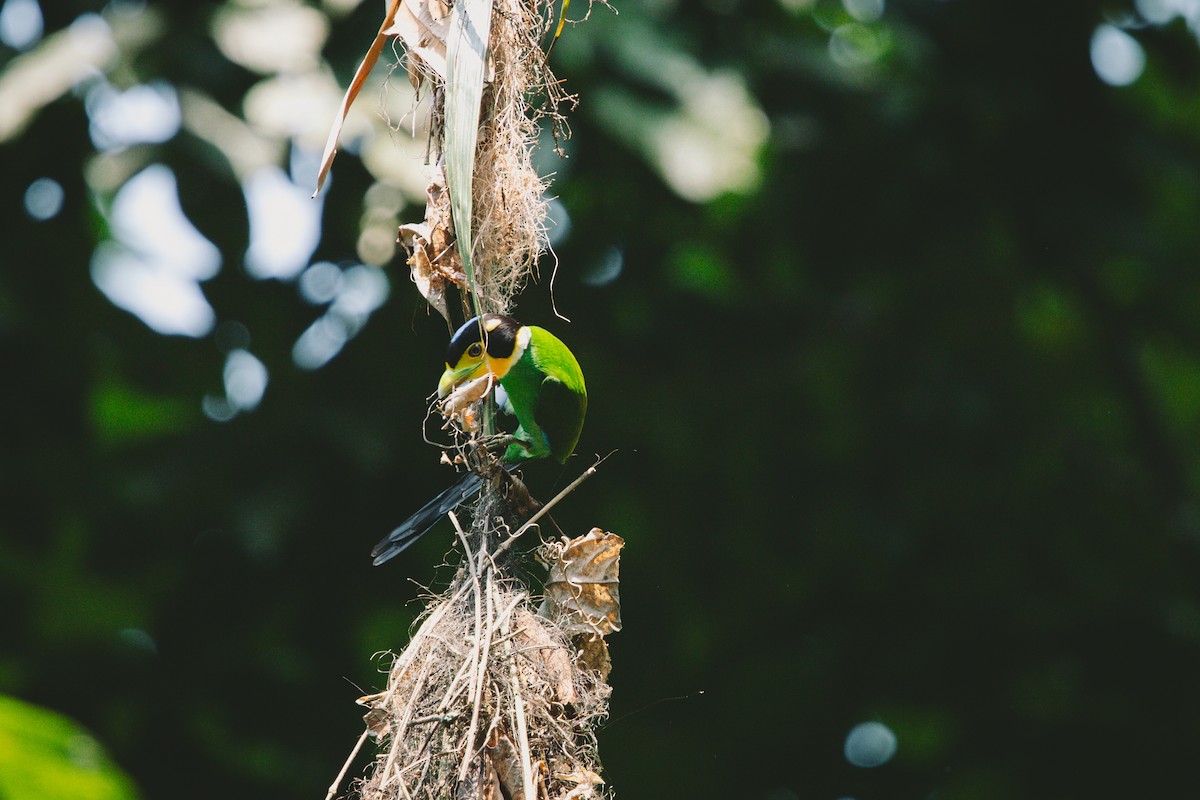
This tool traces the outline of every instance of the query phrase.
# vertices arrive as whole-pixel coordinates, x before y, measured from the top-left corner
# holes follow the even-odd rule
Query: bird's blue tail
[[[483,485],[485,479],[473,472],[468,472],[452,485],[440,493],[377,544],[371,552],[374,566],[382,564],[405,550],[435,525],[441,518],[478,493]],[[503,469],[511,473],[520,467],[520,462],[503,463]]]
[[[377,566],[387,561],[405,550],[430,529],[443,517],[480,491],[484,479],[472,472],[465,474],[456,482],[436,496],[378,543],[371,552],[373,564]]]

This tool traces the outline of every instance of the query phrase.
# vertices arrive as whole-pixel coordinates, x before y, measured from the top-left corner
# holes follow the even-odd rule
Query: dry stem
[[[529,590],[508,572],[513,544],[546,513],[596,471],[594,465],[513,533],[508,505],[490,480],[476,502],[468,530],[451,514],[463,560],[447,592],[434,599],[407,646],[391,664],[386,691],[360,701],[370,707],[368,730],[378,738],[381,751],[359,790],[364,800],[407,798],[477,798],[529,800],[603,796],[593,731],[606,714],[610,690],[596,669],[576,660],[570,631],[538,615]],[[504,313],[531,274],[546,243],[544,183],[533,168],[531,156],[539,119],[548,120],[557,138],[566,126],[558,106],[571,101],[547,67],[540,42],[553,27],[555,4],[544,0],[494,0],[487,59],[495,72],[484,91],[472,182],[473,291],[482,310]],[[424,262],[430,287],[448,281],[462,287],[459,276],[443,263],[444,252],[456,239],[435,201],[441,192],[430,194],[433,210],[427,214],[425,262],[409,259],[414,271]],[[445,89],[434,74],[416,69],[411,76],[432,82],[430,153],[436,160],[441,155]],[[477,465],[483,461],[473,449],[464,460]],[[329,791],[332,798],[346,772],[345,767]],[[430,288],[426,295],[434,305],[438,294]]]

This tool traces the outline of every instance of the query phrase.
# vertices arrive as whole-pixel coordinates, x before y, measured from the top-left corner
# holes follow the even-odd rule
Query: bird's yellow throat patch
[[[528,327],[522,326],[517,333],[514,346],[511,354],[503,358],[496,358],[487,355],[488,371],[498,380],[502,379],[523,354],[530,340],[531,332]]]

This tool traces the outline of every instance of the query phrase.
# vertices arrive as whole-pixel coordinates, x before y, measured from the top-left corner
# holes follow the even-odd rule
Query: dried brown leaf
[[[376,737],[386,736],[391,731],[391,716],[385,707],[387,694],[382,692],[361,697],[356,700],[356,704],[369,708],[362,718],[369,732]]]
[[[411,277],[423,297],[449,322],[449,312],[445,295],[447,281],[466,288],[467,278],[455,245],[449,202],[442,174],[439,169],[427,188],[426,216],[422,222],[400,225],[397,239],[410,255],[406,262],[410,268]]]
[[[548,565],[545,599],[538,613],[557,622],[563,629],[573,632],[603,635],[621,629],[619,589],[619,558],[624,542],[618,535],[593,528],[588,534],[574,539],[550,543],[542,550],[541,558]]]
[[[557,772],[553,775],[555,780],[574,786],[569,790],[561,794],[555,800],[575,800],[575,798],[586,798],[596,796],[595,787],[604,784],[604,780],[596,773],[590,770],[582,769],[577,769],[567,773]]]
[[[454,796],[458,798],[470,798],[474,800],[502,800],[504,796],[495,763],[488,750],[472,762],[465,779],[458,786]]]
[[[428,241],[431,252],[431,260],[444,277],[465,289],[468,287],[466,274],[457,248],[449,195],[446,188],[444,173],[439,168],[427,188],[427,200],[425,221],[428,227]]]
[[[369,732],[376,737],[382,737],[388,735],[391,731],[391,717],[389,713],[382,709],[371,708],[363,717],[364,722]]]
[[[518,749],[507,734],[501,731],[496,731],[493,737],[494,741],[488,745],[488,754],[497,777],[503,796],[516,800],[525,800],[522,763]]]
[[[595,671],[598,675],[601,681],[607,682],[612,666],[606,641],[603,637],[597,634],[584,634],[575,637],[574,642],[576,646],[576,662],[580,668]]]
[[[313,196],[319,193],[327,177],[337,152],[338,139],[350,107],[360,91],[377,60],[387,39],[386,31],[392,24],[401,0],[391,0],[379,31],[360,64],[346,92],[327,139],[316,181],[316,187]]]
[[[546,630],[544,622],[524,608],[515,611],[514,619],[517,629],[514,639],[515,646],[522,657],[521,667],[533,669],[539,678],[554,689],[554,701],[564,705],[574,703],[577,699],[572,678],[572,665],[570,652]]]
[[[406,262],[410,268],[410,276],[421,294],[433,308],[449,322],[449,310],[445,295],[445,277],[433,267],[426,244],[427,240],[413,229],[420,227],[425,227],[423,223],[401,227],[400,240],[403,244],[407,240],[406,248],[411,252]]]

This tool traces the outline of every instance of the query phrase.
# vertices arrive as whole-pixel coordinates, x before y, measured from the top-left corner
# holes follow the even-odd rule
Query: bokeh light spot
[[[1129,34],[1111,25],[1103,24],[1095,29],[1092,37],[1090,50],[1092,63],[1096,74],[1107,84],[1118,87],[1130,85],[1140,77],[1144,69],[1146,57],[1142,46]]]
[[[342,284],[330,310],[347,321],[349,329],[356,333],[372,312],[383,304],[390,292],[390,285],[382,270],[374,266],[356,265],[345,271]]]
[[[208,334],[215,320],[213,312],[197,283],[146,260],[134,253],[111,243],[103,243],[94,253],[91,264],[91,276],[95,284],[113,304],[134,314],[153,330],[165,334],[178,334],[196,337]]]
[[[314,370],[324,365],[340,351],[349,338],[344,325],[337,319],[327,314],[319,318],[301,334],[293,348],[293,362],[302,369]]]
[[[168,84],[161,82],[137,86],[121,91],[105,81],[99,81],[88,91],[85,104],[90,120],[89,132],[97,149],[110,152],[138,144],[165,142],[175,136],[181,127],[182,113],[175,90]]]
[[[268,383],[268,373],[265,365],[248,351],[239,349],[228,353],[223,373],[227,402],[238,411],[252,411],[260,403]]]
[[[878,60],[884,52],[885,44],[881,33],[873,27],[859,23],[849,23],[835,28],[829,39],[829,54],[834,63],[843,68],[858,68],[866,66]]]
[[[328,311],[301,334],[293,347],[293,362],[302,369],[317,369],[334,357],[364,326],[371,313],[381,306],[390,294],[390,284],[384,272],[377,267],[360,264],[351,267],[342,272],[335,265],[322,262],[309,269],[301,279],[301,292],[311,302],[318,304],[332,298]]]
[[[848,14],[859,22],[868,23],[877,21],[882,17],[885,6],[885,0],[843,0],[843,4]]]
[[[183,212],[178,196],[178,186],[173,172],[166,165],[156,164],[147,168],[132,178],[119,190],[112,204],[110,220],[116,239],[123,245],[156,262],[170,267],[174,272],[201,280],[215,277],[222,261],[219,250],[195,228]]]
[[[152,654],[157,654],[158,650],[157,645],[153,637],[146,630],[131,627],[120,630],[117,635],[118,640],[131,648]]]
[[[844,754],[848,762],[857,767],[870,768],[881,766],[893,757],[897,748],[897,738],[890,728],[880,722],[870,721],[855,726],[848,734],[844,746]]]
[[[1169,21],[1174,15],[1171,0],[1135,0],[1134,4],[1140,16],[1151,24],[1160,25]]]
[[[61,210],[64,199],[64,190],[58,182],[49,178],[39,178],[31,183],[26,190],[24,197],[24,203],[27,213],[33,218],[39,221],[46,221],[56,216]]]
[[[201,407],[204,414],[209,418],[217,422],[226,422],[232,420],[237,414],[237,409],[232,406],[225,397],[208,394],[202,398]]]
[[[321,305],[332,301],[336,296],[342,284],[342,270],[334,264],[323,260],[314,264],[304,271],[299,280],[299,289],[302,297],[308,302],[315,305]]]
[[[252,174],[243,185],[250,220],[250,242],[245,259],[247,271],[254,277],[261,279],[275,278],[284,279],[293,278],[304,269],[319,243],[323,199],[311,199],[311,190],[294,183],[285,172],[277,167],[266,167]]]
[[[1135,0],[1135,6],[1140,16],[1148,22],[1155,25],[1163,25],[1169,23],[1178,16],[1187,20],[1189,26],[1194,30],[1200,21],[1200,0]]]
[[[571,230],[572,224],[570,216],[564,204],[556,198],[551,198],[547,204],[546,232],[548,241],[551,247],[556,247],[561,243],[565,242]]]
[[[103,242],[93,253],[91,273],[94,282],[114,304],[136,315],[146,324],[160,333],[203,336],[213,329],[215,315],[199,286],[199,281],[213,277],[221,267],[220,251],[199,233],[183,213],[174,174],[165,165],[155,164],[135,175],[117,193],[108,216],[115,241]]]
[[[0,8],[0,43],[17,50],[26,50],[42,37],[44,23],[42,13],[37,0],[6,0]]]
[[[381,266],[390,262],[395,255],[397,246],[396,239],[396,223],[384,220],[383,224],[366,224],[361,231],[356,246],[356,254],[360,260],[367,264]]]
[[[319,62],[320,51],[328,35],[329,25],[327,17],[316,9],[297,3],[247,3],[226,5],[214,16],[211,28],[212,37],[226,58],[248,69],[264,74],[279,72],[301,72],[313,69]]]
[[[623,269],[624,255],[621,248],[615,246],[610,248],[600,260],[582,276],[581,281],[586,285],[596,287],[607,285],[615,281],[620,275]]]

